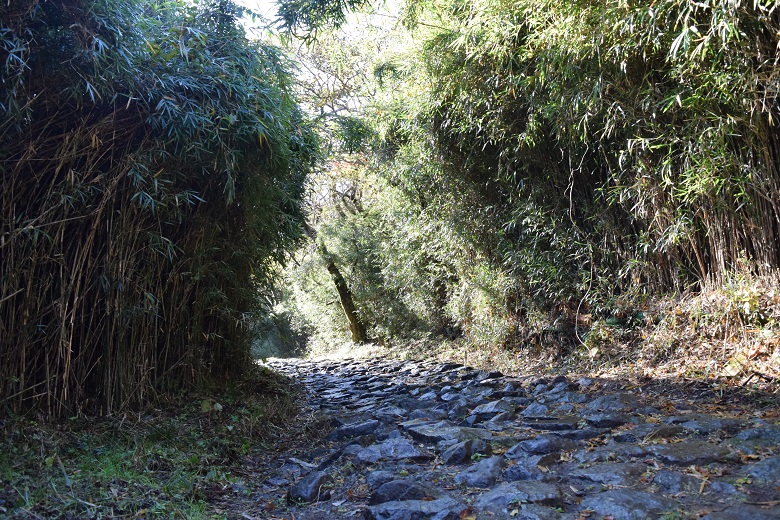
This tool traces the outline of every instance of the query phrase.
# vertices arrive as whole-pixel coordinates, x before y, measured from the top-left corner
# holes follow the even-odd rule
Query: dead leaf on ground
[[[476,515],[471,508],[467,508],[462,510],[459,514],[459,520],[476,520]]]

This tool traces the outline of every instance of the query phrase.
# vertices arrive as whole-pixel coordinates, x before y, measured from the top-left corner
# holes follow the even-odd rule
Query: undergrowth
[[[560,373],[596,375],[602,377],[638,376],[659,379],[675,379],[715,381],[727,385],[780,393],[780,284],[775,276],[734,275],[724,284],[701,291],[633,302],[625,301],[599,316],[583,315],[560,317],[519,333],[510,344],[481,343],[467,337],[454,341],[437,339],[417,340],[394,344],[390,347],[371,346],[351,351],[341,348],[336,355],[381,355],[404,359],[430,359],[459,362],[472,366],[509,373],[540,374]]]
[[[254,478],[256,469],[284,424],[291,422],[297,411],[295,388],[288,379],[259,366],[252,374],[229,389],[216,389],[165,403],[163,407],[120,416],[98,418],[74,417],[58,423],[46,423],[19,416],[10,417],[0,423],[0,517],[16,519],[39,518],[175,518],[198,519],[230,517],[231,503],[249,496],[262,479]]]

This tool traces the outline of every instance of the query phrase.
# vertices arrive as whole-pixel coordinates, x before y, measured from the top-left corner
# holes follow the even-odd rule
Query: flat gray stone
[[[278,471],[282,476],[287,478],[296,479],[306,473],[301,465],[289,462],[287,462],[281,466]]]
[[[504,459],[501,455],[484,459],[455,475],[454,480],[456,483],[465,485],[469,487],[486,488],[493,486],[500,475],[504,465]]]
[[[471,412],[472,415],[476,415],[482,417],[487,416],[491,417],[504,412],[513,412],[515,408],[505,401],[501,400],[495,400],[475,407]]]
[[[458,421],[464,418],[470,411],[473,407],[473,402],[464,399],[460,399],[452,402],[448,405],[449,408],[447,418],[452,421]]]
[[[545,405],[538,402],[533,402],[526,407],[521,413],[522,417],[533,418],[550,418],[550,411],[549,407]]]
[[[531,457],[527,459],[518,459],[516,463],[508,466],[504,471],[503,476],[504,480],[511,482],[529,480],[541,480],[544,475],[537,465],[539,457]]]
[[[370,496],[368,502],[369,505],[375,505],[392,501],[422,500],[428,498],[436,498],[432,492],[412,480],[404,479],[400,479],[387,482],[379,486]]]
[[[610,432],[610,429],[604,428],[585,428],[573,430],[561,431],[557,433],[560,437],[575,440],[585,440],[604,435]]]
[[[624,393],[617,393],[598,397],[583,407],[583,414],[602,412],[628,412],[636,410],[642,407],[642,402],[635,395]]]
[[[428,408],[426,409],[420,409],[411,411],[408,416],[408,420],[414,420],[437,421],[447,418],[447,413],[442,410],[433,408]]]
[[[686,429],[679,425],[646,423],[635,426],[630,432],[626,432],[634,435],[638,441],[642,440],[663,439],[672,438],[685,433]]]
[[[446,464],[460,464],[466,462],[470,462],[473,455],[478,454],[491,455],[491,448],[484,440],[476,439],[457,443],[446,450],[441,456],[442,461]]]
[[[308,503],[316,501],[327,500],[330,496],[330,491],[324,488],[334,480],[327,473],[320,471],[315,471],[306,476],[300,481],[290,488],[287,495],[287,499],[289,503],[302,502]]]
[[[398,406],[392,405],[388,405],[390,406],[385,406],[378,409],[373,413],[374,418],[383,422],[397,421],[407,416],[408,412],[407,410]]]
[[[587,396],[581,393],[577,392],[566,392],[559,397],[554,400],[554,402],[561,403],[571,403],[578,404],[586,402],[589,398]]]
[[[767,445],[778,444],[780,444],[780,425],[775,425],[773,426],[761,426],[747,429],[740,432],[735,437],[742,440],[759,440],[766,441]]]
[[[666,464],[681,465],[705,465],[713,463],[726,461],[733,457],[732,451],[727,448],[701,441],[687,441],[678,443],[654,445],[648,446],[648,450],[660,460]]]
[[[508,517],[498,516],[491,516],[484,519],[491,520],[494,518],[508,518],[512,520],[559,520],[564,517],[557,509],[534,504],[512,504],[507,510]],[[490,514],[495,515],[495,513]]]
[[[689,492],[698,491],[702,481],[691,476],[676,471],[664,470],[659,470],[653,478],[653,482],[662,493],[669,494],[687,493]]]
[[[451,497],[445,497],[431,501],[416,500],[394,501],[368,507],[364,512],[364,519],[369,520],[458,520],[460,512],[465,506]]]
[[[747,500],[746,496],[742,493],[731,483],[721,480],[714,480],[709,482],[705,492],[707,491],[719,497],[735,497],[738,495],[742,496],[743,501]]]
[[[586,468],[575,469],[567,473],[573,477],[577,477],[596,482],[601,484],[619,486],[631,486],[636,484],[639,478],[647,469],[646,465],[638,463],[608,463],[596,465]]]
[[[649,454],[647,447],[631,444],[618,444],[612,445],[599,446],[591,450],[579,450],[573,454],[573,458],[579,462],[628,462],[645,457]]]
[[[365,422],[345,425],[338,428],[332,432],[327,436],[327,440],[339,440],[372,433],[379,427],[380,422],[376,420],[371,420]]]
[[[399,475],[393,472],[385,470],[375,471],[369,472],[366,478],[366,483],[370,489],[375,490],[384,483],[389,482],[393,480],[397,480]]]
[[[367,464],[374,463],[380,460],[401,460],[405,459],[416,460],[429,460],[433,458],[433,455],[425,450],[421,450],[408,440],[403,438],[393,438],[380,443],[369,446],[363,449],[356,454],[356,460]]]
[[[584,416],[585,421],[592,426],[599,428],[615,428],[631,422],[632,418],[624,414],[618,413],[597,413]]]
[[[289,484],[290,484],[290,480],[279,476],[273,476],[275,477],[268,478],[265,482],[268,484],[275,486],[285,486]]]
[[[616,519],[627,520],[645,520],[649,518],[655,518],[663,513],[675,511],[677,506],[676,502],[659,495],[636,490],[622,489],[615,489],[588,496],[580,503],[580,511],[588,510],[596,513],[598,517],[611,516]]]
[[[505,454],[507,458],[517,458],[527,454],[535,454],[542,455],[576,448],[577,444],[573,441],[553,434],[542,434],[532,439],[528,439],[520,442],[508,450]]]
[[[440,399],[445,402],[449,402],[460,398],[463,396],[460,393],[456,392],[447,392],[440,395]]]
[[[430,408],[436,405],[436,403],[432,401],[420,400],[412,397],[394,398],[394,405],[404,408],[411,411]]]
[[[488,421],[483,423],[482,427],[488,430],[496,432],[501,432],[505,430],[509,427],[510,423],[514,418],[514,413],[510,412],[503,412],[493,417]]]
[[[579,422],[579,418],[575,417],[562,417],[560,418],[527,418],[522,421],[522,425],[536,430],[551,431],[567,431],[577,429]]]
[[[409,421],[398,424],[400,427],[417,441],[433,444],[445,440],[450,440],[463,441],[473,439],[490,439],[493,435],[488,431],[481,429],[456,426],[447,421],[435,422],[426,422]]]
[[[558,486],[548,483],[533,481],[524,481],[520,482],[502,483],[492,489],[482,494],[474,502],[474,507],[479,511],[503,512],[511,505],[529,503],[554,507],[559,507],[563,505],[563,497]]]
[[[754,454],[762,448],[770,448],[780,445],[780,426],[761,426],[747,429],[740,432],[732,438],[724,442],[747,454]]]
[[[617,431],[612,436],[612,440],[619,443],[635,443],[639,440],[633,432],[627,431]]]
[[[745,468],[746,473],[752,477],[757,481],[761,482],[774,483],[780,485],[780,456],[773,456],[751,464]]]
[[[559,394],[565,392],[570,389],[571,384],[565,376],[558,376],[550,383],[551,387],[549,391],[550,394]]]
[[[690,415],[667,417],[666,422],[670,424],[677,424],[694,433],[702,435],[709,435],[718,431],[723,431],[727,433],[735,433],[743,423],[743,421],[731,418],[726,418],[702,414],[692,414]]]
[[[379,444],[375,444],[359,450],[355,457],[356,461],[366,464],[371,464],[376,462],[382,459],[382,455],[381,448]]]
[[[439,364],[432,369],[431,368],[431,372],[437,374],[441,374],[454,371],[463,368],[465,368],[463,364],[454,362],[445,362],[440,364]]]

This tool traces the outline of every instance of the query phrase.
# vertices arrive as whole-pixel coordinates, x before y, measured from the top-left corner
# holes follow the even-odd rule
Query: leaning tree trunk
[[[366,343],[368,340],[366,329],[359,316],[350,290],[344,278],[324,244],[319,244],[320,251],[326,263],[326,267],[336,287],[341,305],[349,324],[352,341],[356,343]]]

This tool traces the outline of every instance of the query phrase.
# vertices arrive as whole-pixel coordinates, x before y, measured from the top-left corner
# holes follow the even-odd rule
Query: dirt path
[[[308,393],[307,418],[319,441],[302,443],[290,438],[290,449],[269,461],[257,504],[263,504],[262,518],[415,520],[420,519],[672,519],[743,520],[780,518],[780,426],[776,407],[748,414],[744,408],[709,392],[710,400],[674,385],[637,386],[584,378],[580,380],[519,378],[478,371],[461,365],[377,360],[311,361],[271,361],[273,367],[301,381]]]

